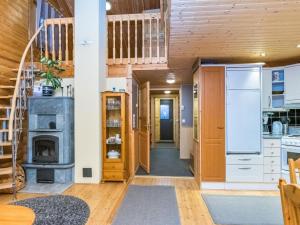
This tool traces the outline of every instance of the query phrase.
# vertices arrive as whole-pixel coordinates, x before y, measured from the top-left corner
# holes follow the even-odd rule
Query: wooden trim
[[[113,22],[114,19],[118,21],[122,19],[123,20],[127,19],[131,21],[147,19],[146,20],[152,19],[150,18],[157,19],[161,19],[161,17],[160,13],[141,13],[139,14],[128,14],[112,15],[108,15],[107,18],[108,22]]]

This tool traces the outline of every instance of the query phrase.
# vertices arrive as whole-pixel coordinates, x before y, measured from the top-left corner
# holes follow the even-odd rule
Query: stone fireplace
[[[24,165],[26,171],[27,183],[69,183],[73,181],[74,173],[74,105],[73,98],[67,97],[30,97],[28,103],[29,121],[28,142],[27,161]]]

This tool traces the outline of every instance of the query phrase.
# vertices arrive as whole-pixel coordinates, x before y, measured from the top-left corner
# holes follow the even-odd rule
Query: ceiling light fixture
[[[108,1],[106,1],[106,11],[110,11],[112,7],[110,2]]]
[[[169,84],[174,84],[176,80],[175,79],[175,74],[174,73],[170,73],[167,75],[166,82]]]
[[[172,92],[169,90],[165,90],[164,93],[166,94],[170,94]]]
[[[298,43],[297,48],[300,48],[300,44],[299,45]]]
[[[265,52],[261,52],[260,55],[261,57],[265,57],[266,55],[266,53]]]

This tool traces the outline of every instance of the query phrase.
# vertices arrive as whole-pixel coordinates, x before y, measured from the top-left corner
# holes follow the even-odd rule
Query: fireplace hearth
[[[24,165],[26,172],[27,183],[68,183],[73,182],[74,171],[74,103],[73,98],[67,97],[31,97],[28,102],[29,106],[29,119],[28,142],[27,161]]]

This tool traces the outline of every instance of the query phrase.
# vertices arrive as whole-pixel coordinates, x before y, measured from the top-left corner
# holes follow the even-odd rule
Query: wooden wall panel
[[[0,84],[8,83],[8,77],[15,76],[15,72],[12,72],[11,69],[17,68],[23,52],[28,42],[29,12],[29,0],[18,0],[12,1],[6,0],[2,0],[0,3],[0,21],[2,21],[0,24],[0,80]]]
[[[36,12],[33,11],[34,5],[33,0],[1,0],[0,3],[0,48],[0,85],[8,84],[10,85],[14,85],[14,83],[9,81],[9,78],[16,77],[16,72],[13,72],[12,69],[18,68],[22,55],[28,42],[29,37],[29,32],[30,26],[29,21],[33,21],[30,15],[32,15]],[[25,121],[23,121],[24,128],[23,133],[19,147],[18,154],[18,162],[21,163],[26,155],[27,141],[27,115],[25,115]],[[12,94],[13,90],[0,90],[0,95],[8,95]],[[0,105],[6,105],[10,102],[6,100],[1,100]],[[4,152],[11,152],[11,148],[6,147]]]

